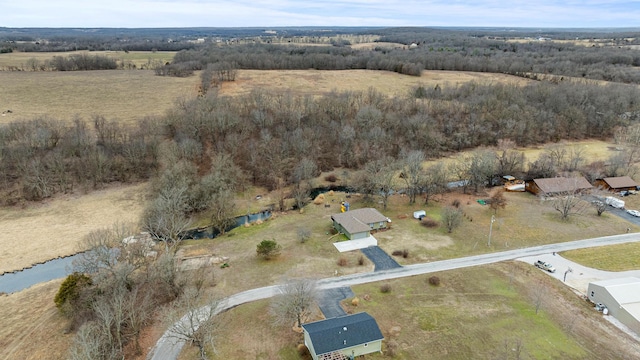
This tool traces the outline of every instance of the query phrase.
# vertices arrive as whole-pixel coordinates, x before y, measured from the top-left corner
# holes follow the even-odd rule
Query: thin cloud
[[[294,26],[473,26],[520,27],[637,27],[640,16],[640,1],[635,1],[575,0],[507,1],[490,0],[484,1],[439,0],[425,1],[409,0],[405,1],[389,0],[319,0],[315,1],[279,0],[221,0],[144,0],[140,1],[122,0],[103,1],[91,0],[18,0],[0,0],[0,6],[3,10],[3,26],[12,27],[254,27]]]

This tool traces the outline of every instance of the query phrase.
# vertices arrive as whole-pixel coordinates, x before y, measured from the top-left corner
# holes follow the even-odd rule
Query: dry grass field
[[[526,84],[531,80],[503,74],[443,71],[424,71],[420,77],[409,76],[386,71],[362,70],[344,70],[336,71],[314,70],[271,70],[267,71],[253,70],[240,70],[235,81],[223,84],[220,94],[233,96],[247,94],[256,89],[261,88],[276,92],[283,92],[290,91],[295,94],[310,95],[318,95],[336,91],[366,91],[371,87],[386,95],[397,95],[404,96],[414,87],[421,85],[428,87],[443,86],[452,86],[473,81],[481,83],[507,83]]]
[[[108,227],[119,222],[137,222],[143,209],[146,184],[141,184],[97,191],[88,194],[63,196],[37,204],[30,204],[23,208],[0,208],[0,269],[0,273],[21,269],[36,263],[62,256],[73,254],[79,251],[82,238],[92,230]]]
[[[102,115],[107,118],[129,123],[147,116],[160,115],[174,106],[176,99],[183,97],[191,98],[197,94],[197,77],[178,78],[156,76],[153,71],[113,70],[96,71],[56,72],[0,72],[0,111],[12,110],[10,114],[0,117],[0,124],[22,119],[30,119],[42,116],[47,116],[69,122],[76,116],[87,119],[94,115]]]
[[[16,52],[0,54],[0,69],[10,67],[14,67],[29,71],[27,63],[30,59],[35,59],[42,63],[45,61],[50,60],[55,56],[60,56],[65,57],[76,54],[82,54],[106,56],[114,59],[120,64],[125,64],[129,63],[134,64],[138,68],[151,65],[154,61],[158,61],[164,63],[172,61],[176,52],[164,51],[151,52],[143,51],[132,51],[128,52],[120,51],[72,51],[68,52]]]

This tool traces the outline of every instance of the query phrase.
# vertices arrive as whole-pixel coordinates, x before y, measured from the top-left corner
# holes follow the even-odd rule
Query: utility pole
[[[495,220],[495,216],[493,214],[491,217],[490,228],[488,240],[488,242],[487,246],[490,246],[491,244],[492,227]]]

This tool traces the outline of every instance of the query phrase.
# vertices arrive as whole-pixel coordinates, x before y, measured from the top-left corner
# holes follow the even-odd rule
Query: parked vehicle
[[[626,210],[627,213],[635,217],[640,217],[640,211],[636,210]]]
[[[605,203],[615,208],[622,209],[624,208],[625,204],[625,202],[624,201],[611,196],[605,198]]]
[[[538,260],[533,264],[537,267],[543,270],[547,271],[551,273],[554,273],[556,270],[550,263],[542,261],[543,260]]]

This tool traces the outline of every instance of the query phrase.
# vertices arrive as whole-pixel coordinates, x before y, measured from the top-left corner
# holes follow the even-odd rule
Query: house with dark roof
[[[609,177],[600,179],[596,179],[595,186],[602,189],[616,192],[633,190],[637,190],[638,185],[631,177],[627,176],[623,176],[619,177]]]
[[[354,314],[323,320],[302,325],[304,336],[304,342],[314,360],[331,360],[354,359],[355,357],[375,352],[381,352],[383,336],[374,318],[366,312]]]
[[[564,177],[557,177],[555,178],[546,178],[529,180],[525,182],[525,190],[536,195],[545,196],[552,196],[571,193],[576,193],[587,192],[594,187],[583,177],[566,178]]]
[[[369,237],[371,230],[386,228],[389,219],[375,209],[371,208],[363,208],[332,215],[333,226],[337,231],[346,235],[350,240],[363,239]]]

